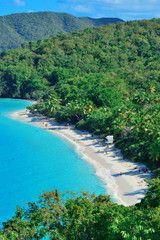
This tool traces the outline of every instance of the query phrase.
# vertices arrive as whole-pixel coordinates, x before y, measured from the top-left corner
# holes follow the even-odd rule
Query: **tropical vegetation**
[[[109,196],[102,195],[96,196],[87,192],[81,192],[76,194],[69,191],[64,194],[61,193],[56,189],[50,192],[44,192],[39,198],[37,202],[29,202],[26,208],[17,207],[17,210],[14,216],[7,223],[3,223],[5,229],[0,234],[0,239],[10,239],[14,240],[19,239],[27,239],[25,240],[34,239],[43,239],[47,236],[49,239],[60,240],[106,240],[159,240],[160,236],[160,180],[156,179],[150,183],[150,188],[142,202],[134,206],[128,207],[114,203],[111,201]]]
[[[97,26],[104,25],[110,23],[115,23],[118,21],[124,21],[117,18],[105,18],[95,19],[87,17],[81,17],[79,18],[67,13],[45,12],[31,12],[29,13],[18,13],[4,16],[0,16],[0,27],[1,25],[0,32],[0,51],[7,49],[11,49],[16,48],[21,46],[24,41],[34,41],[40,39],[44,39],[49,37],[52,35],[56,35],[61,32],[65,33],[86,28],[87,27]]]
[[[23,43],[20,49],[6,50],[0,55],[0,93],[1,97],[36,99],[39,103],[29,108],[32,113],[36,107],[39,113],[55,118],[58,122],[70,122],[75,124],[78,129],[85,129],[104,138],[108,135],[113,135],[115,144],[120,149],[125,157],[134,161],[143,162],[153,170],[154,179],[147,184],[151,185],[145,197],[140,203],[130,207],[126,207],[113,203],[108,196],[83,193],[61,194],[57,190],[41,195],[38,202],[28,203],[28,207],[22,209],[18,207],[14,217],[5,224],[2,233],[3,239],[40,239],[47,235],[52,239],[110,239],[114,240],[125,239],[141,240],[146,239],[160,239],[160,184],[159,174],[160,168],[160,66],[160,18],[151,20],[131,21],[123,23],[110,24],[103,26],[90,28],[66,34],[62,33],[41,41]]]

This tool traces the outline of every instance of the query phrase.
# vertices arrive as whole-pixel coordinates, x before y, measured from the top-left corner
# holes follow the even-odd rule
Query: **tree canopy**
[[[17,206],[17,210],[12,218],[5,223],[3,223],[5,230],[0,232],[0,239],[10,239],[14,240],[19,239],[44,239],[47,235],[49,239],[64,240],[99,240],[103,239],[114,240],[116,239],[121,240],[143,240],[147,239],[154,240],[159,240],[160,236],[160,180],[157,179],[150,182],[150,188],[142,202],[134,206],[128,207],[114,203],[111,201],[109,196],[90,194],[87,192],[74,193],[69,191],[64,194],[61,193],[56,189],[50,192],[44,192],[39,198],[38,202],[29,202],[25,208],[21,208]]]
[[[68,121],[76,124],[78,128],[88,130],[103,137],[110,134],[114,135],[116,146],[120,147],[125,156],[135,161],[139,161],[147,163],[151,168],[159,167],[160,155],[160,143],[159,139],[160,129],[159,119],[160,63],[160,42],[159,33],[160,19],[134,21],[107,25],[98,27],[90,28],[66,34],[61,33],[57,36],[53,36],[43,41],[39,40],[35,42],[32,41],[23,43],[21,48],[14,50],[7,50],[2,53],[0,57],[0,93],[2,97],[31,98],[38,99],[43,97],[43,100],[36,108],[41,112],[62,122]]]
[[[48,234],[51,239],[112,239],[131,239],[136,240],[151,239],[155,240],[160,238],[159,194],[160,150],[160,32],[160,18],[150,20],[132,21],[124,23],[120,22],[73,32],[66,34],[62,33],[44,40],[25,42],[19,49],[3,51],[0,57],[0,96],[33,99],[38,99],[39,103],[29,108],[33,113],[35,108],[41,113],[50,117],[54,117],[57,121],[74,123],[78,129],[85,129],[104,138],[108,135],[114,135],[115,146],[120,148],[124,156],[134,161],[143,162],[152,169],[155,177],[150,183],[150,188],[145,197],[140,204],[128,208],[112,203],[107,196],[96,196],[83,193],[76,196],[64,197],[56,190],[50,193],[44,193],[37,203],[29,203],[27,209],[18,208],[13,219],[4,224],[3,239],[17,239],[40,239]]]
[[[70,14],[65,13],[45,12],[32,12],[30,13],[18,13],[4,16],[0,16],[0,27],[1,25],[0,33],[1,37],[0,38],[0,51],[7,49],[10,49],[20,47],[24,41],[34,41],[40,39],[44,39],[49,37],[52,35],[56,35],[61,32],[66,33],[77,30],[86,28],[88,27],[104,25],[110,23],[115,23],[118,21],[124,21],[117,18],[104,18],[96,19],[85,17],[78,18]]]

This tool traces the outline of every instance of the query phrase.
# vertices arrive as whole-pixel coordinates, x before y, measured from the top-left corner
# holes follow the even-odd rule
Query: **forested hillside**
[[[38,12],[36,13],[21,13],[13,14],[1,17],[0,18],[0,51],[7,49],[10,49],[20,47],[22,42],[27,41],[34,41],[40,39],[44,39],[49,37],[52,35],[56,35],[61,32],[65,33],[77,30],[86,28],[92,26],[97,26],[104,25],[110,23],[115,23],[118,21],[122,21],[121,19],[113,18],[108,18],[94,19],[86,17],[77,18],[72,15],[65,13],[43,12]]]
[[[51,37],[43,42],[39,40],[36,42],[31,42],[22,44],[22,48],[3,52],[0,59],[0,93],[2,97],[31,98],[44,98],[44,102],[39,105],[37,108],[45,114],[55,117],[59,121],[66,121],[75,123],[78,128],[86,129],[102,136],[113,134],[115,139],[115,143],[121,148],[125,156],[136,161],[144,161],[150,166],[159,167],[160,153],[159,105],[160,77],[160,35],[160,19],[154,19],[149,21],[145,20],[122,23],[112,24],[95,28],[89,28],[80,31]]]
[[[104,26],[89,28],[75,32],[50,37],[43,42],[39,40],[35,42],[24,43],[21,48],[14,50],[5,50],[0,57],[0,91],[1,97],[30,98],[39,99],[39,103],[29,109],[33,112],[36,107],[40,113],[57,118],[57,121],[75,123],[77,128],[87,130],[103,138],[107,135],[114,135],[115,145],[121,149],[124,156],[134,161],[143,162],[149,166],[153,171],[155,179],[150,182],[150,189],[140,204],[130,207],[119,206],[113,203],[105,196],[96,197],[85,194],[63,198],[57,191],[43,194],[37,203],[29,203],[26,209],[18,209],[13,219],[4,224],[6,230],[1,235],[14,239],[21,237],[20,239],[40,239],[47,234],[52,239],[88,239],[106,239],[115,240],[125,239],[132,240],[149,239],[156,240],[160,239],[160,182],[159,178],[160,156],[160,18],[150,20],[132,21],[123,23],[111,24]]]

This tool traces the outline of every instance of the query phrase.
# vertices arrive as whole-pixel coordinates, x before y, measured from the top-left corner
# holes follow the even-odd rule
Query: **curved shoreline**
[[[37,127],[43,128],[55,134],[55,133],[66,139],[76,145],[76,151],[80,154],[82,158],[92,164],[96,171],[96,175],[100,177],[100,178],[106,185],[107,192],[120,204],[127,206],[133,205],[141,201],[145,194],[148,188],[147,184],[143,179],[151,179],[151,173],[149,172],[147,173],[139,172],[139,168],[146,167],[142,164],[132,162],[128,160],[122,158],[121,152],[112,145],[108,148],[106,148],[106,144],[96,136],[94,136],[87,132],[83,132],[79,130],[75,129],[74,125],[61,124],[57,122],[53,119],[46,119],[45,117],[38,114],[32,114],[25,110],[20,110],[18,111],[12,112],[9,116],[13,119],[27,123],[33,125]],[[119,174],[122,172],[122,175]]]

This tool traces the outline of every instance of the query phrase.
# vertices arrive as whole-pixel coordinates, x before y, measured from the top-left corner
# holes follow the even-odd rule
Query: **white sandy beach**
[[[66,138],[70,141],[77,146],[77,150],[82,157],[95,167],[96,173],[106,184],[107,191],[112,197],[116,199],[119,204],[124,204],[125,206],[129,206],[138,203],[143,198],[145,193],[147,189],[147,184],[143,179],[151,179],[151,175],[150,171],[145,174],[141,169],[140,173],[139,170],[146,166],[142,164],[138,163],[134,163],[128,160],[124,159],[121,154],[120,150],[115,148],[114,145],[110,145],[109,148],[96,136],[92,136],[89,132],[83,132],[75,129],[74,125],[69,125],[57,123],[54,119],[47,119],[43,116],[36,114],[34,115],[25,110],[20,110],[10,114],[11,118],[17,120],[22,121],[35,126],[43,128],[55,134],[61,134],[59,135]],[[119,173],[122,172],[122,175]]]

